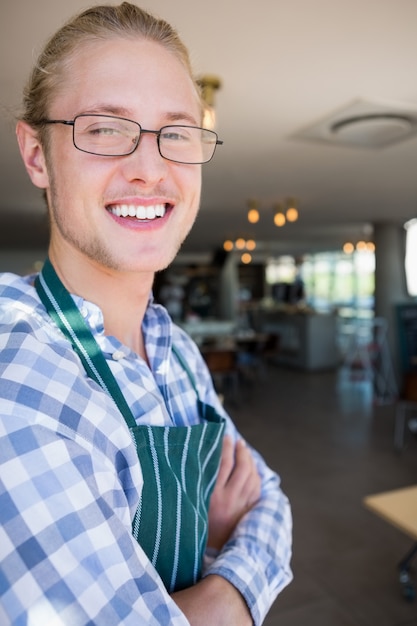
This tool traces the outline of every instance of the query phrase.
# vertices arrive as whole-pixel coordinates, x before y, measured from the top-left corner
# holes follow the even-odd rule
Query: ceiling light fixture
[[[290,198],[287,202],[286,218],[288,222],[294,222],[298,220],[298,215],[299,217],[298,210],[296,204],[296,202],[294,198]]]
[[[367,244],[365,241],[361,240],[359,240],[356,244],[356,250],[360,252],[361,251],[366,251],[367,249]]]
[[[249,222],[253,224],[257,223],[259,220],[260,216],[258,207],[258,203],[254,200],[250,200],[249,203],[249,208],[247,216]]]
[[[286,222],[286,218],[281,205],[279,204],[275,206],[274,213],[274,223],[277,227],[281,227],[284,226]]]
[[[295,133],[294,138],[328,142],[333,144],[350,145],[359,147],[376,149],[383,148],[411,137],[417,133],[417,108],[407,103],[400,103],[377,101],[370,101],[363,99],[358,99],[331,113],[325,118],[316,122],[312,125]]]
[[[239,250],[243,250],[254,251],[257,245],[255,239],[250,239],[246,240],[242,237],[238,237],[234,242],[231,240],[225,240],[223,244],[223,249],[228,252],[235,250],[233,249]]]
[[[273,206],[274,222],[277,227],[283,227],[287,222],[292,223],[297,221],[299,217],[299,212],[297,206],[296,198],[290,197],[281,202],[278,203]],[[247,218],[250,224],[254,224],[258,223],[260,219],[259,201],[252,199],[248,201],[248,207]]]
[[[202,121],[203,127],[213,130],[216,126],[215,103],[215,95],[222,85],[220,78],[214,75],[203,75],[201,78],[197,79],[197,83],[201,91],[201,96],[204,104],[203,123]]]
[[[409,135],[413,129],[413,120],[404,115],[387,113],[387,114],[372,113],[374,114],[359,115],[338,121],[332,125],[330,130],[340,139],[348,142],[367,145],[384,145]]]
[[[374,253],[375,251],[375,245],[372,241],[360,240],[355,244],[351,242],[345,242],[343,246],[343,252],[348,255],[352,255],[355,251],[359,253],[363,252]]]

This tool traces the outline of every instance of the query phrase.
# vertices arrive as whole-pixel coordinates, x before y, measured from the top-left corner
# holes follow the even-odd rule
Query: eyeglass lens
[[[132,153],[137,147],[141,133],[146,133],[151,131],[142,130],[139,124],[130,120],[110,116],[80,115],[74,119],[74,143],[77,148],[83,151],[102,156],[120,156]],[[158,145],[161,156],[172,161],[193,164],[208,162],[212,157],[216,146],[217,136],[214,132],[197,127],[172,125],[164,127],[158,131]]]

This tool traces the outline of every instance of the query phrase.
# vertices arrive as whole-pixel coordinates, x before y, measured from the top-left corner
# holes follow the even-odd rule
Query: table
[[[305,312],[286,312],[278,310],[261,309],[256,314],[256,328],[267,334],[272,333],[280,335],[280,350],[275,359],[278,364],[297,368],[308,371],[315,371],[333,369],[340,363],[340,356],[337,344],[337,328],[338,320],[336,315],[332,314],[309,313]]]
[[[416,485],[368,496],[364,498],[364,505],[370,510],[417,541],[417,485]]]
[[[411,549],[401,560],[398,565],[400,576],[399,578],[402,589],[403,596],[408,600],[414,600],[416,593],[415,587],[410,577],[410,569],[411,561],[417,553],[417,484],[412,486],[368,496],[364,498],[364,504],[368,509],[411,537],[415,542]]]

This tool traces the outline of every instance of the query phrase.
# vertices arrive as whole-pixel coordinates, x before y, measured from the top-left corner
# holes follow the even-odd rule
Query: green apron
[[[200,423],[189,427],[138,425],[98,345],[70,295],[58,277],[48,258],[40,275],[36,278],[35,287],[49,314],[70,342],[81,359],[87,374],[97,382],[114,400],[127,424],[136,447],[144,482],[141,496],[132,525],[132,533],[145,552],[159,574],[169,592],[186,588],[196,583],[201,576],[202,562],[207,541],[209,500],[215,483],[219,467],[224,427],[224,418],[217,414],[214,408],[200,401],[193,375],[179,352],[173,347],[173,351],[182,366],[186,371],[196,392]]]

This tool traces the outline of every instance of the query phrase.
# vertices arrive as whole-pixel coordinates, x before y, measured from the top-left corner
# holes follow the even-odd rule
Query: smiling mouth
[[[148,206],[123,204],[123,205],[108,206],[109,212],[118,217],[129,218],[135,218],[138,220],[152,220],[164,217],[167,207],[165,204],[160,204]]]

